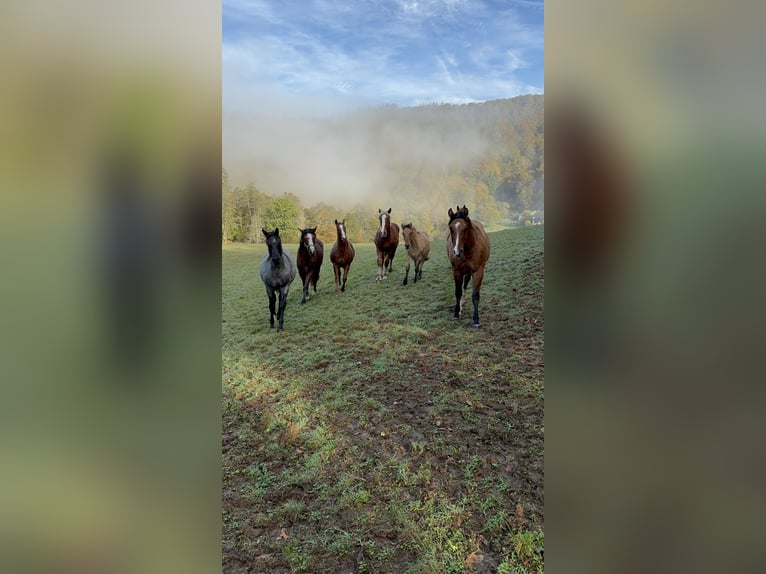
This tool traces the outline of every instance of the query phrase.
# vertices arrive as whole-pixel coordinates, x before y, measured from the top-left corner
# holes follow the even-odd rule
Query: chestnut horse
[[[407,259],[404,279],[402,284],[407,285],[411,259],[415,267],[413,281],[415,283],[422,278],[422,267],[425,261],[429,260],[430,248],[430,242],[429,238],[426,234],[415,229],[411,223],[401,225],[402,234],[405,248],[407,255]]]
[[[323,261],[323,242],[316,237],[316,227],[299,230],[301,234],[298,250],[297,259],[298,270],[303,284],[303,298],[300,304],[305,304],[306,300],[309,295],[309,285],[313,286],[314,295],[316,292],[316,286],[319,278],[321,266]]]
[[[379,210],[379,219],[380,225],[374,237],[374,242],[376,247],[378,271],[376,277],[376,282],[380,282],[383,279],[387,278],[387,274],[392,271],[392,264],[399,242],[399,228],[397,224],[391,222],[391,207],[386,211]]]
[[[484,274],[484,268],[490,253],[490,243],[489,238],[480,222],[471,220],[468,215],[470,211],[464,206],[455,212],[450,208],[448,212],[449,218],[449,233],[447,243],[448,254],[453,270],[456,303],[453,318],[458,320],[462,309],[463,293],[467,288],[469,281],[473,278],[473,287],[472,300],[474,309],[473,320],[474,327],[478,328],[480,324],[478,311],[481,286]]]
[[[279,305],[277,313],[278,325],[277,332],[283,331],[284,312],[289,292],[289,287],[296,275],[296,268],[287,251],[283,249],[278,227],[272,232],[268,232],[264,229],[261,230],[266,238],[267,252],[264,256],[260,268],[260,275],[264,283],[269,301],[270,319],[270,327],[274,328],[275,316],[276,292],[279,292]]]
[[[333,265],[335,280],[335,288],[336,294],[340,286],[340,291],[345,291],[346,283],[350,267],[355,255],[355,251],[353,245],[347,237],[345,222],[345,217],[341,223],[335,218],[335,223],[337,235],[337,239],[331,248],[330,259]],[[341,284],[341,270],[343,270],[343,276]]]

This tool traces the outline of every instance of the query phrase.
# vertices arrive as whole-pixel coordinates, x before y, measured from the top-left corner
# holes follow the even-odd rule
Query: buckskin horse
[[[298,230],[301,234],[297,256],[297,264],[298,270],[303,286],[303,297],[300,303],[304,305],[309,295],[309,285],[313,286],[314,295],[317,292],[316,286],[319,278],[321,266],[323,261],[323,242],[317,238],[316,233],[317,227]]]
[[[270,327],[274,328],[275,316],[276,293],[279,292],[279,305],[277,313],[278,326],[277,333],[283,330],[284,313],[289,292],[289,287],[296,275],[296,268],[287,251],[283,249],[278,226],[272,233],[262,229],[263,234],[266,238],[267,252],[264,256],[260,268],[260,276],[264,283],[269,301],[270,319]]]
[[[484,268],[490,254],[490,243],[489,238],[480,222],[470,220],[468,209],[465,205],[454,212],[451,207],[448,211],[449,218],[449,232],[447,244],[448,254],[453,270],[456,303],[454,311],[453,319],[459,319],[462,308],[463,298],[463,292],[467,289],[469,281],[473,280],[473,287],[472,300],[474,309],[473,326],[477,329],[480,325],[478,312],[481,286],[484,275]]]
[[[387,274],[392,271],[392,264],[399,242],[399,228],[397,224],[391,222],[391,207],[386,211],[378,210],[378,216],[380,224],[379,228],[376,232],[374,239],[377,253],[377,259],[378,271],[376,277],[376,282],[380,282],[383,279],[387,278]]]
[[[407,255],[407,259],[405,271],[405,276],[402,284],[407,286],[410,267],[410,258],[414,264],[414,268],[413,284],[422,278],[422,267],[425,261],[429,260],[430,248],[430,241],[428,235],[417,230],[410,222],[401,226],[404,245]]]
[[[347,279],[350,267],[355,255],[355,251],[353,246],[347,236],[344,218],[340,223],[336,218],[335,223],[337,235],[337,239],[331,248],[330,259],[333,265],[335,280],[335,292],[337,293],[340,286],[340,291],[345,291]],[[341,269],[343,272],[342,283],[341,280]]]

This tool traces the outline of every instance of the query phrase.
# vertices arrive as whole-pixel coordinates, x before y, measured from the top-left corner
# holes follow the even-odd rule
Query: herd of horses
[[[284,314],[290,285],[298,272],[303,285],[302,305],[306,303],[311,287],[315,293],[324,256],[324,246],[313,228],[300,229],[300,238],[296,262],[293,262],[288,252],[283,248],[278,227],[273,231],[262,230],[266,240],[267,251],[260,266],[260,275],[265,285],[269,302],[270,326],[274,327],[276,318],[278,332],[283,330]],[[481,223],[470,218],[468,208],[464,205],[448,211],[447,254],[452,265],[456,302],[452,319],[459,319],[462,309],[463,295],[472,279],[473,326],[478,328],[480,324],[478,310],[485,265],[490,255],[490,240]],[[430,241],[428,235],[418,230],[410,223],[399,225],[391,221],[391,208],[386,211],[378,210],[379,225],[374,238],[377,254],[377,266],[376,283],[386,278],[391,271],[394,257],[398,248],[400,231],[403,237],[407,258],[405,274],[402,284],[407,286],[411,260],[414,265],[413,284],[422,279],[422,266],[430,257]],[[355,255],[354,247],[348,238],[344,219],[340,222],[335,219],[336,240],[331,249],[330,256],[335,278],[335,292],[345,291],[349,271]]]

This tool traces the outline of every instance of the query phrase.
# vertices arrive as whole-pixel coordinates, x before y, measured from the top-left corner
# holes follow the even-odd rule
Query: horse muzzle
[[[410,246],[409,245],[405,245],[405,249],[408,250],[410,249]]]
[[[316,255],[315,254],[315,247],[313,246],[309,246],[307,247],[308,253],[312,256]]]

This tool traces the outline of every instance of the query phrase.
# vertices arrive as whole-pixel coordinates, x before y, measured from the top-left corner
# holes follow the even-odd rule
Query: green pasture
[[[340,572],[421,573],[493,572],[543,572],[544,225],[489,233],[492,246],[481,295],[481,329],[472,328],[470,291],[460,320],[452,320],[454,286],[443,237],[435,240],[420,283],[402,286],[406,251],[400,246],[389,279],[376,284],[376,256],[373,244],[357,244],[346,292],[335,294],[329,252],[333,240],[325,239],[325,259],[316,294],[302,307],[300,278],[292,284],[282,334],[269,328],[267,299],[258,271],[265,246],[231,244],[223,246],[222,372],[223,415],[223,550],[225,571],[336,573]],[[285,243],[293,258],[298,246]]]

